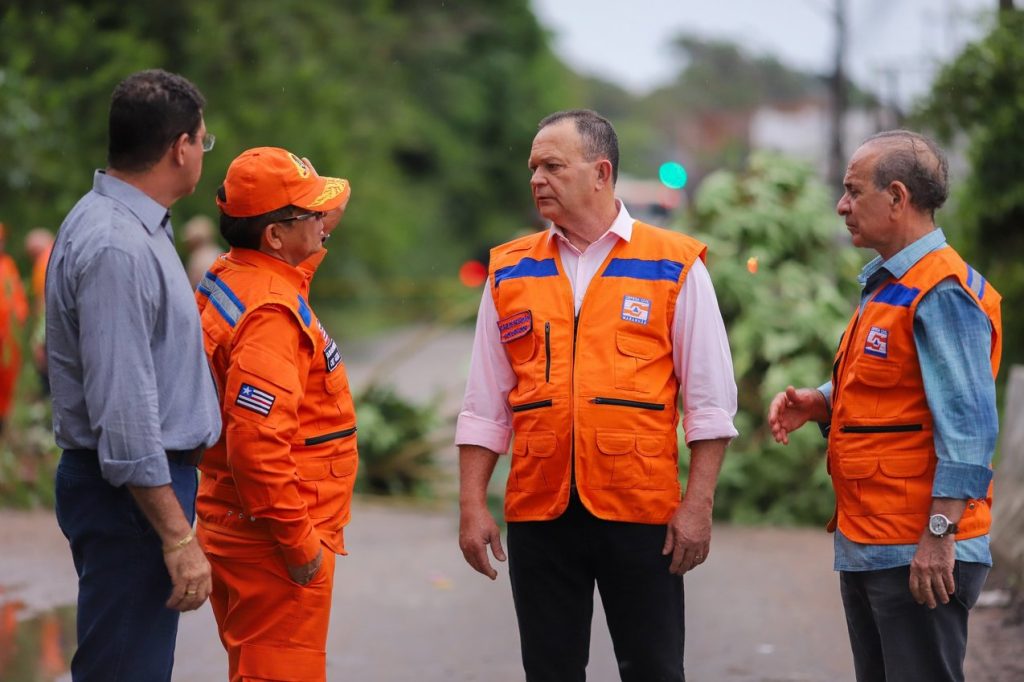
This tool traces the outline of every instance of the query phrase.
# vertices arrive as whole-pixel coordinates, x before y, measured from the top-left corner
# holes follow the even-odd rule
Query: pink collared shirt
[[[683,427],[687,442],[734,437],[739,434],[732,423],[737,407],[737,392],[728,340],[710,276],[702,261],[698,259],[690,270],[678,295],[672,331],[674,370],[680,385],[683,408]],[[516,383],[516,377],[500,340],[497,326],[498,316],[489,288],[485,287],[480,305],[463,407],[457,419],[456,445],[478,445],[498,453],[507,453],[512,435],[512,414],[507,398]],[[619,211],[609,230],[581,252],[568,241],[560,229],[552,225],[549,231],[550,238],[557,240],[561,261],[574,293],[575,308],[578,313],[589,284],[619,239],[630,241],[634,221],[620,201]]]

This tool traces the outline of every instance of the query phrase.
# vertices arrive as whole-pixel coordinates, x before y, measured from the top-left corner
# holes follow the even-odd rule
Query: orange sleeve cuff
[[[309,563],[315,559],[321,547],[320,537],[313,527],[307,520],[306,523],[308,529],[303,538],[297,545],[281,545],[280,547],[286,564],[290,566],[301,566]]]

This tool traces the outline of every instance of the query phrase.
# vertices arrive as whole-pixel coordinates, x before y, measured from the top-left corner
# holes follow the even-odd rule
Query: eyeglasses
[[[201,143],[203,152],[210,152],[214,147],[216,140],[215,134],[206,133],[202,138]]]
[[[325,212],[309,212],[278,220],[275,222],[282,223],[296,221],[303,221],[312,219],[319,221],[323,220],[326,214]]]

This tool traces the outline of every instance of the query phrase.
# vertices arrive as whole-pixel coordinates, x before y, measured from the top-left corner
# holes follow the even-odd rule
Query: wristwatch
[[[948,535],[955,535],[958,531],[958,525],[942,514],[938,513],[930,516],[928,524],[928,530],[933,537],[944,537]]]

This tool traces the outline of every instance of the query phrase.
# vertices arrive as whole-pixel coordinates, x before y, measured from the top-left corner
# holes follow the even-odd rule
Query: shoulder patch
[[[242,383],[235,404],[240,407],[257,413],[263,416],[268,416],[276,400],[276,396],[273,394],[246,383]]]
[[[497,324],[499,328],[501,344],[508,343],[524,336],[532,330],[532,311],[527,310],[522,312],[516,313],[498,321]]]

